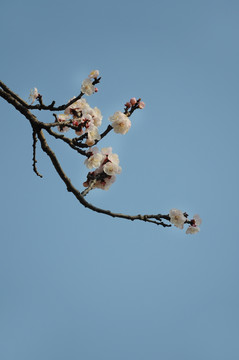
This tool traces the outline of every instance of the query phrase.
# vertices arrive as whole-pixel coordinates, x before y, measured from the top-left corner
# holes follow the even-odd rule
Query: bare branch
[[[57,107],[53,106],[55,105],[55,101],[54,101],[49,105],[45,105],[42,100],[42,97],[40,97],[40,103],[35,105],[27,105],[27,108],[31,110],[40,110],[57,111],[62,111],[66,109],[67,107],[71,105],[78,100],[85,94],[81,92],[77,97],[71,100],[66,104]]]
[[[9,94],[22,105],[26,107],[27,109],[29,105],[22,99],[16,94],[12,91],[1,81],[0,80],[0,85],[5,92]]]
[[[37,162],[36,157],[36,149],[37,139],[38,141],[36,133],[33,129],[32,137],[33,135],[33,146],[32,144],[33,148],[33,162],[32,167],[33,165],[33,170],[36,174],[38,176],[42,178],[43,177],[38,171],[36,165]]]
[[[74,144],[74,140],[67,137],[66,138],[63,134],[59,134],[55,132],[50,128],[46,128],[43,126],[42,126],[48,133],[54,137],[54,138],[59,139],[63,141],[68,144],[71,148],[75,150],[79,153],[84,156],[87,156],[86,151],[82,150],[77,146],[79,145]]]

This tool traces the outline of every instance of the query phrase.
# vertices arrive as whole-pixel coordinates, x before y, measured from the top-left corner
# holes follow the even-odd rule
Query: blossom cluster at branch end
[[[79,99],[65,109],[64,114],[57,115],[56,121],[64,123],[64,125],[59,125],[57,129],[61,132],[65,132],[69,130],[71,125],[75,130],[76,136],[86,135],[86,144],[89,146],[93,146],[96,140],[100,140],[100,135],[98,129],[102,122],[102,116],[101,112],[97,107],[91,108],[85,99]],[[65,124],[66,121],[69,121],[69,123]]]
[[[92,188],[97,188],[105,190],[108,190],[112,184],[116,179],[116,175],[121,173],[121,168],[119,165],[119,159],[117,154],[112,153],[112,148],[110,147],[106,148],[102,148],[100,152],[97,146],[88,150],[88,157],[84,162],[87,168],[91,169],[95,168],[94,172],[89,172],[87,176],[87,180],[83,184],[83,186],[88,187],[91,185],[92,181],[94,181],[94,184]]]
[[[145,106],[144,102],[140,99],[136,100],[136,98],[131,98],[129,102],[126,102],[125,106],[125,110],[124,113],[120,111],[115,112],[114,115],[113,115],[109,117],[109,121],[111,122],[111,126],[112,126],[115,133],[126,134],[129,130],[131,127],[131,122],[129,118],[130,115],[137,109],[143,109]]]
[[[170,221],[173,224],[177,227],[181,229],[185,228],[184,227],[184,224],[189,224],[189,226],[186,231],[186,234],[195,234],[200,231],[200,227],[199,226],[201,225],[202,221],[199,215],[198,214],[194,215],[193,219],[189,220],[187,219],[188,215],[180,210],[176,209],[171,209],[169,213]]]
[[[145,107],[145,103],[139,99],[137,101],[135,97],[134,97],[132,98],[131,98],[129,102],[126,102],[125,106],[127,110],[136,108],[143,109]]]
[[[95,87],[93,83],[99,76],[99,71],[97,70],[93,70],[88,76],[82,83],[81,89],[82,93],[86,94],[88,96],[92,95],[93,93],[98,92],[98,88]]]

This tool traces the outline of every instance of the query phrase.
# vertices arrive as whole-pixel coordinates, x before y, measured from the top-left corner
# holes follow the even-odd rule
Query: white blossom
[[[194,215],[192,220],[191,223],[191,224],[186,231],[186,234],[194,234],[200,231],[199,225],[201,225],[202,221],[199,215],[197,214],[195,215]]]
[[[94,123],[92,116],[88,113],[85,113],[83,117],[82,115],[82,120],[81,122],[86,124],[86,128],[89,128],[91,126],[95,126]]]
[[[121,168],[119,165],[119,158],[117,154],[113,154],[112,152],[112,148],[110,147],[106,148],[103,148],[102,147],[101,152],[104,156],[103,164],[103,170],[106,174],[112,176],[110,175],[120,174],[122,169]]]
[[[29,100],[31,100],[31,104],[33,104],[36,99],[38,98],[39,94],[37,88],[33,88],[35,89],[31,89],[29,97]]]
[[[98,168],[101,164],[103,157],[102,152],[101,154],[96,146],[88,151],[89,152],[92,154],[90,157],[85,160],[84,164],[90,169],[94,168]]]
[[[84,93],[89,96],[93,94],[95,90],[94,86],[91,81],[90,79],[86,79],[82,82],[81,91]]]
[[[88,77],[91,79],[92,78],[96,79],[97,78],[99,77],[99,70],[92,70],[89,75]]]
[[[181,229],[183,229],[184,224],[187,219],[186,218],[180,210],[176,209],[171,209],[169,213],[170,221],[173,224],[177,227]]]
[[[186,231],[186,234],[194,234],[200,231],[200,228],[197,226],[192,226],[190,225]]]
[[[65,109],[64,113],[70,115],[68,114],[72,114],[74,111],[78,113],[79,112],[87,111],[88,107],[89,109],[90,107],[86,100],[84,99],[79,99],[73,103]],[[69,102],[75,98],[74,96],[73,98],[69,100]]]
[[[201,225],[202,221],[202,220],[198,214],[195,214],[193,217],[193,218],[195,222],[196,227],[197,226]]]
[[[95,109],[89,108],[88,113],[92,116],[94,123],[95,126],[99,127],[101,125],[103,116],[102,115],[100,110],[96,107],[93,108]]]
[[[106,147],[108,148],[103,148],[102,147],[101,152],[103,155],[107,155],[112,154],[112,147]]]
[[[120,174],[122,169],[121,168],[121,167],[116,164],[111,162],[112,161],[108,161],[107,163],[103,165],[103,170],[107,175],[111,176],[116,174]]]
[[[112,126],[114,130],[116,133],[125,134],[128,132],[131,126],[131,122],[129,118],[126,115],[119,111],[116,111],[113,116],[109,117],[109,119],[112,123]]]
[[[139,109],[143,109],[145,107],[145,103],[142,101],[140,101],[138,105]]]
[[[117,165],[119,165],[119,158],[117,154],[115,154],[109,153],[108,155],[108,159],[113,163]]]
[[[99,133],[98,129],[95,125],[91,124],[87,130],[86,128],[87,135],[88,133],[88,139],[87,137],[86,144],[89,146],[91,146],[95,144],[95,140],[100,140],[101,138],[100,134]]]

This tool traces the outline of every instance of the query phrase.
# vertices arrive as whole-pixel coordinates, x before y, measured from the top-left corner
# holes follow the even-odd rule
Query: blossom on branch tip
[[[91,78],[95,79],[99,77],[99,70],[92,70],[89,75],[88,77],[91,79]]]
[[[35,89],[31,89],[29,97],[29,100],[33,101],[30,103],[33,104],[35,100],[39,97],[39,94],[37,88],[33,88]]]
[[[170,221],[173,224],[177,227],[183,230],[184,224],[187,219],[181,211],[177,209],[171,209],[169,213]]]
[[[83,93],[89,96],[93,94],[95,92],[95,88],[90,79],[85,79],[82,83],[81,89],[82,93]]]
[[[138,104],[138,108],[141,109],[143,109],[145,107],[145,103],[142,101],[141,100]]]
[[[196,214],[191,221],[191,223],[187,230],[186,229],[186,234],[194,234],[200,231],[199,225],[201,225],[202,221],[199,215],[197,214]]]
[[[112,126],[114,130],[116,133],[125,134],[128,132],[131,126],[131,122],[129,118],[126,115],[119,111],[118,111],[114,113],[114,115],[109,117],[109,119],[112,124]]]

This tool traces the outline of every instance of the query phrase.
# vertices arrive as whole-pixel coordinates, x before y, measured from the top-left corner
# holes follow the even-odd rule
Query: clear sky
[[[146,109],[133,113],[131,130],[124,136],[112,133],[102,141],[102,146],[111,146],[119,156],[122,172],[109,191],[94,190],[89,195],[89,201],[100,207],[126,213],[168,213],[171,208],[178,208],[192,216],[197,212],[203,220],[200,233],[191,236],[176,228],[166,229],[149,224],[113,219],[84,209],[66,189],[45,154],[38,148],[38,169],[45,176],[42,180],[32,172],[32,130],[24,117],[1,99],[1,174],[0,307],[0,358],[4,360],[96,360],[212,360],[239,359],[238,222],[238,152],[239,2],[231,0],[98,1],[3,1],[1,5],[0,22],[1,46],[1,80],[27,101],[31,87],[37,87],[47,103],[55,100],[60,105],[80,92],[81,83],[92,69],[99,69],[102,77],[98,93],[87,98],[91,106],[98,106],[104,115],[102,129],[108,125],[108,118],[133,96],[142,98]],[[73,183],[81,189],[87,172],[82,159],[58,141],[49,141]],[[52,115],[40,112],[39,120],[52,121]]]

